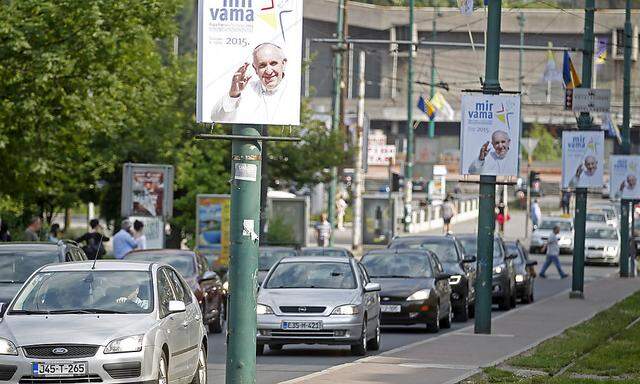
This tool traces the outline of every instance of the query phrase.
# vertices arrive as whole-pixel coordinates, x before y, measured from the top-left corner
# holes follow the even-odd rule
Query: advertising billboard
[[[564,131],[562,137],[562,188],[601,188],[603,184],[604,164],[604,131]]]
[[[144,217],[152,217],[171,218],[173,209],[173,167],[169,165],[141,164],[126,163],[123,167],[122,192],[121,205],[121,213],[123,217],[135,216]]]
[[[501,95],[467,94],[462,96],[461,107],[461,175],[471,175],[518,176],[519,143],[520,135],[520,95]]]
[[[196,249],[207,259],[210,264],[214,262],[219,265],[228,267],[230,252],[230,195],[223,195],[201,194],[196,197]]]
[[[634,155],[613,155],[609,157],[610,165],[610,194],[614,199],[640,200],[640,186],[637,184],[640,179],[640,156]]]
[[[197,121],[204,123],[268,124],[273,125],[300,125],[300,98],[302,54],[302,0],[200,0],[198,11],[198,75],[197,98]]]

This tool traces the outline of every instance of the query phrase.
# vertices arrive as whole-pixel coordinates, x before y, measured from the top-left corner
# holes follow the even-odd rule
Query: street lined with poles
[[[411,43],[408,48],[407,73],[407,120],[406,131],[407,135],[406,156],[404,175],[404,231],[409,232],[411,227],[412,209],[413,164],[414,160],[414,136],[413,113],[414,104],[413,89],[413,79],[414,71],[413,67],[414,51],[417,47],[414,43],[414,0],[409,0],[409,40]]]

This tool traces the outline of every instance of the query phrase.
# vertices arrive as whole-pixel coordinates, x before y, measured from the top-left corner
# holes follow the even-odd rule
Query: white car
[[[620,236],[618,231],[610,226],[606,225],[590,225],[586,227],[585,244],[585,262],[588,264],[609,264],[618,265],[620,256]]]
[[[91,262],[50,265],[40,268],[27,281],[8,307],[0,324],[0,378],[6,383],[129,383],[134,382],[168,384],[205,384],[207,380],[207,336],[198,302],[189,287],[176,271],[168,265],[144,262],[98,261],[95,265]]]
[[[607,218],[607,214],[605,212],[601,211],[588,211],[586,214],[586,221],[587,225],[605,225],[614,226],[612,225],[611,225]]]
[[[573,239],[574,235],[572,219],[559,217],[544,217],[541,221],[537,229],[533,231],[530,244],[530,253],[535,253],[540,252],[541,249],[546,243],[550,234],[552,233],[553,229],[556,225],[560,227],[560,234],[559,232],[560,239],[559,244],[560,250],[569,253],[573,252]]]

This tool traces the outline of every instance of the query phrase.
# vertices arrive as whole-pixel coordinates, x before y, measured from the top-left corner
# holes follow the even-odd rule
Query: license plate
[[[35,376],[66,376],[85,375],[87,372],[87,362],[55,363],[46,363],[38,362],[32,364],[33,374]]]
[[[380,307],[382,312],[387,313],[400,313],[401,311],[401,306],[399,305],[381,305]]]
[[[322,330],[322,321],[284,321],[280,324],[283,330]]]

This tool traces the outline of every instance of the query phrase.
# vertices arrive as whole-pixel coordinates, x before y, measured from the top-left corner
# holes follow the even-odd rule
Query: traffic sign
[[[607,89],[598,89],[577,88],[573,89],[572,112],[609,112],[610,108],[611,90]]]

